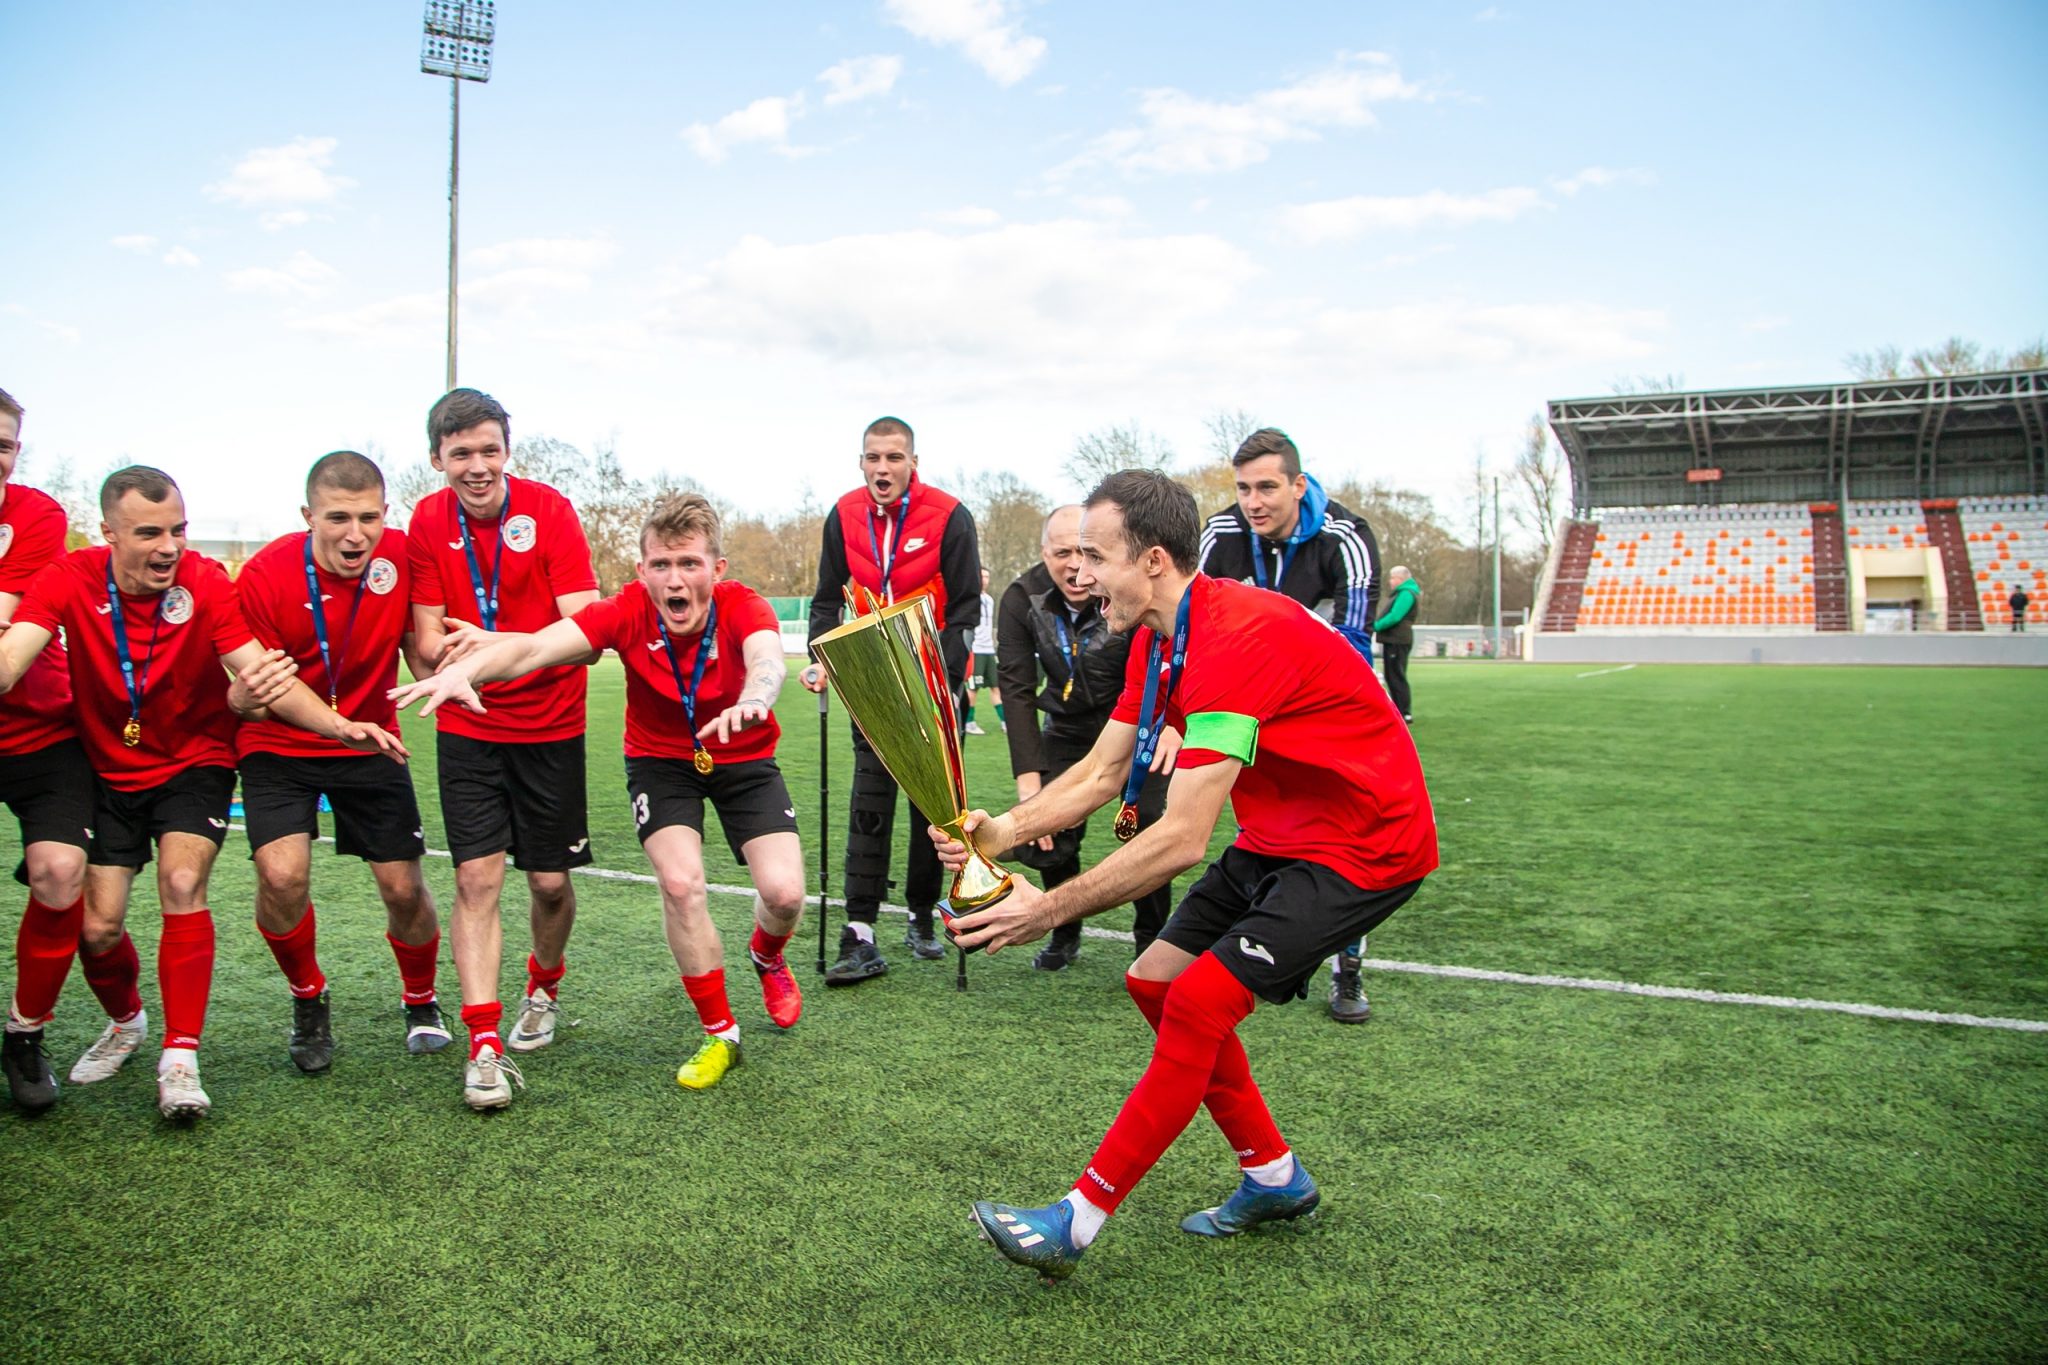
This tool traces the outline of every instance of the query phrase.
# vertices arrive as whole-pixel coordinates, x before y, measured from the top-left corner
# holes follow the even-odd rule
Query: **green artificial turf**
[[[215,1114],[189,1129],[157,1119],[148,1056],[35,1121],[0,1113],[0,1356],[10,1360],[1581,1360],[2018,1360],[2048,1355],[2048,1035],[1382,972],[1371,974],[1372,1023],[1341,1030],[1311,1003],[1259,1010],[1242,1032],[1278,1120],[1325,1191],[1324,1213],[1305,1228],[1209,1243],[1175,1226],[1235,1184],[1231,1155],[1201,1117],[1127,1202],[1070,1282],[1047,1290],[978,1243],[966,1219],[974,1197],[1041,1203],[1065,1191],[1144,1064],[1150,1037],[1118,984],[1129,946],[1092,937],[1069,972],[1033,973],[1028,948],[974,961],[965,995],[950,963],[913,963],[885,918],[886,979],[828,994],[815,977],[812,921],[792,947],[808,1009],[788,1035],[767,1025],[745,963],[746,900],[715,896],[747,1062],[711,1092],[684,1093],[671,1076],[697,1034],[644,883],[583,877],[558,1043],[525,1062],[529,1086],[502,1115],[473,1115],[460,1102],[461,1050],[406,1056],[380,909],[361,865],[317,852],[314,883],[340,1047],[330,1076],[303,1078],[285,1056],[286,992],[250,922],[251,872],[237,833],[214,876],[221,953],[202,1063]],[[1377,958],[2048,1020],[2043,922],[2048,750],[2035,733],[2048,675],[2014,671],[1642,668],[1584,678],[1573,668],[1425,665],[1413,669],[1420,745],[1441,825],[1444,868],[1371,941]],[[592,683],[591,832],[600,867],[644,873],[623,796],[617,670],[603,666]],[[783,758],[816,869],[818,717],[794,685],[782,700]],[[100,1028],[95,1003],[74,974],[48,1037],[61,1074]],[[974,798],[998,807],[1011,789],[1002,739],[967,739]],[[145,882],[131,916],[154,1015],[155,897]],[[850,760],[842,732],[835,747],[830,855],[835,892]],[[430,733],[410,726],[430,843],[439,846]],[[527,939],[521,895],[507,915],[505,992],[516,996]],[[707,843],[713,882],[744,881],[715,834]],[[427,863],[444,909],[453,891],[446,859]]]

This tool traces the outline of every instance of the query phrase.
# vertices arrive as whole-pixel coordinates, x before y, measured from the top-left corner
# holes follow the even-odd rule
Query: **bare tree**
[[[1112,426],[1087,433],[1077,439],[1074,449],[1063,465],[1063,474],[1083,491],[1091,489],[1104,477],[1120,470],[1138,468],[1170,471],[1176,458],[1172,449],[1162,438],[1146,430],[1134,419],[1126,426]]]
[[[1207,451],[1217,462],[1227,466],[1247,437],[1260,428],[1260,423],[1248,412],[1241,408],[1232,410],[1218,409],[1202,420],[1208,436]]]
[[[1473,569],[1471,598],[1474,623],[1483,623],[1487,588],[1486,561],[1492,477],[1487,467],[1483,449],[1475,447],[1471,461],[1469,493],[1471,501]]]
[[[1545,418],[1539,414],[1530,418],[1510,472],[1518,497],[1512,511],[1517,524],[1537,537],[1541,558],[1547,560],[1560,509],[1565,463],[1562,453],[1553,441]]]
[[[387,501],[397,512],[395,522],[402,526],[408,523],[419,502],[446,484],[445,476],[433,467],[429,460],[422,459],[395,473],[386,468]]]
[[[969,483],[966,500],[976,519],[981,564],[990,574],[989,592],[999,597],[1008,584],[1038,562],[1041,528],[1051,505],[1044,495],[1008,471],[993,471],[981,474]]]
[[[1896,345],[1884,345],[1867,352],[1853,352],[1845,358],[1845,365],[1853,378],[1863,382],[1953,376],[2014,370],[2048,370],[2048,343],[2039,338],[2008,353],[1954,335],[1937,346],[1920,348],[1906,354]]]
[[[1845,358],[1845,365],[1854,379],[1863,382],[1894,380],[1904,377],[1904,359],[1900,348],[1895,345],[1884,345],[1867,352],[1854,352]]]
[[[1684,376],[1676,372],[1660,376],[1652,375],[1620,376],[1613,382],[1612,391],[1616,396],[1623,396],[1682,392],[1686,387]]]
[[[17,466],[16,475],[24,483],[31,482],[60,505],[67,520],[66,546],[73,549],[92,544],[101,521],[97,487],[78,471],[71,459],[60,457],[46,466],[32,458],[32,452],[25,452]]]

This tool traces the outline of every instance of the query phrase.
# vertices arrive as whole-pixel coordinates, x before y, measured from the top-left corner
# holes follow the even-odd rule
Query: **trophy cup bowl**
[[[813,654],[874,752],[917,809],[969,849],[969,862],[955,874],[943,914],[968,913],[999,902],[1011,891],[1013,875],[983,856],[962,827],[968,808],[956,710],[930,597],[921,593],[908,600],[865,611],[813,642]]]

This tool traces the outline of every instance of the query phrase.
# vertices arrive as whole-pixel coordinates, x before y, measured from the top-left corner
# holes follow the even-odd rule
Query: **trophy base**
[[[941,928],[949,944],[957,949],[961,947],[952,927],[955,916],[954,907],[947,901],[941,900],[934,909],[939,919]],[[978,947],[961,950],[969,953],[980,952],[982,948]],[[960,913],[968,913],[964,908]]]

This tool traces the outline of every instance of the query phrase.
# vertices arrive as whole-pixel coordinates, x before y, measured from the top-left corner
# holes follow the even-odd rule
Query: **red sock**
[[[1277,1158],[1288,1150],[1252,1078],[1243,1045],[1234,1030],[1223,1037],[1203,1100],[1242,1166],[1258,1165]],[[1141,1012],[1157,1033],[1172,983],[1146,980],[1127,975],[1124,983]]]
[[[696,976],[683,976],[681,980],[694,1006],[707,1035],[716,1035],[736,1030],[726,991],[723,968]]]
[[[566,956],[554,968],[544,968],[531,953],[528,962],[528,981],[526,994],[530,996],[545,988],[552,999],[559,996],[559,983],[566,971]]]
[[[1255,1007],[1255,997],[1212,954],[1204,953],[1169,986],[1151,1061],[1074,1189],[1096,1205],[1112,1213],[1140,1178],[1151,1168],[1192,1119],[1213,1079],[1222,1042]],[[1257,1095],[1247,1072],[1242,1087]]]
[[[407,944],[386,933],[399,967],[403,988],[402,998],[405,1005],[425,1004],[436,999],[436,974],[441,937],[437,929],[433,938],[425,943],[416,945]]]
[[[159,950],[158,976],[164,1011],[164,1047],[197,1049],[205,1022],[215,959],[215,926],[209,910],[202,909],[191,913],[165,916]]]
[[[773,935],[756,923],[750,942],[750,952],[755,960],[764,965],[772,964],[781,956],[791,934]]]
[[[493,1001],[482,1005],[465,1005],[461,1011],[461,1018],[470,1035],[470,1059],[474,1059],[485,1045],[494,1046],[502,1055],[503,1047],[498,1030],[502,1019],[503,1007],[501,1002]]]
[[[291,993],[295,998],[310,999],[318,996],[326,987],[326,978],[316,958],[316,918],[314,906],[309,902],[303,916],[296,926],[282,935],[272,933],[258,924],[259,932],[267,943],[286,979]]]
[[[14,1014],[22,1022],[36,1028],[49,1021],[75,956],[84,915],[83,895],[62,909],[48,907],[31,897],[22,919],[16,943],[18,976],[13,1003]]]
[[[121,1023],[133,1019],[143,1008],[139,992],[140,962],[130,936],[124,931],[115,945],[102,953],[93,953],[81,943],[79,957],[82,974],[110,1019]]]

